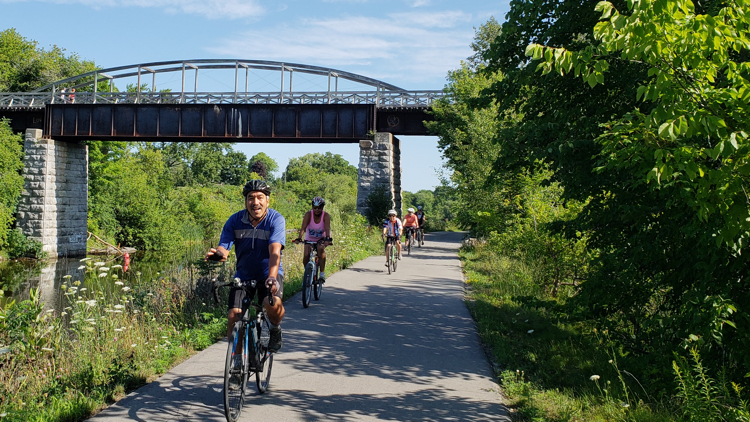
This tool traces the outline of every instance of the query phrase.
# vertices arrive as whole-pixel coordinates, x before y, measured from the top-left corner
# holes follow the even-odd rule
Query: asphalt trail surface
[[[463,302],[464,284],[457,252],[463,233],[435,233],[427,236],[424,247],[412,249],[411,257],[404,254],[394,274],[388,275],[383,256],[371,257],[329,277],[320,300],[303,309],[299,293],[285,302],[286,316],[282,325],[284,338],[283,349],[275,356],[270,387],[264,395],[257,394],[253,376],[241,421],[510,421],[469,313]],[[98,422],[131,421],[223,421],[223,369],[227,343],[223,340],[192,357],[155,381],[139,389],[89,420]]]

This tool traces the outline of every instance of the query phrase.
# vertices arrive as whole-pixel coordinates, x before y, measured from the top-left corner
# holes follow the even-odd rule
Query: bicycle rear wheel
[[[228,421],[233,422],[238,420],[244,403],[245,391],[248,375],[246,365],[247,360],[246,349],[242,343],[244,340],[244,323],[240,321],[235,323],[230,339],[228,337],[228,346],[225,365],[224,384],[224,399],[225,415]],[[238,366],[238,361],[234,358],[237,347],[243,347],[241,363]]]
[[[302,300],[303,307],[305,308],[309,307],[311,297],[313,276],[315,268],[314,269],[314,264],[312,261],[307,264],[303,277]]]
[[[265,317],[261,319],[261,324],[258,331],[259,331],[258,354],[258,360],[259,364],[256,370],[256,383],[259,393],[263,394],[267,389],[270,383],[271,372],[274,354],[269,352],[267,348],[270,336],[270,326],[268,321]]]
[[[421,247],[423,242],[422,240],[422,237],[421,230],[417,230],[416,239],[418,247],[422,248]]]
[[[413,237],[411,233],[410,233],[407,240],[408,243],[407,248],[407,255],[410,255],[411,248],[413,241]]]

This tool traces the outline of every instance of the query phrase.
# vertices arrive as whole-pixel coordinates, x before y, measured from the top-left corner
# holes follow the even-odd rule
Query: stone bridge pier
[[[26,129],[24,144],[25,156],[23,176],[25,180],[24,187],[17,211],[17,226],[21,228],[26,237],[41,242],[44,250],[52,257],[61,256],[81,256],[86,254],[87,233],[88,147],[77,143],[42,139],[42,129]]]
[[[400,140],[390,133],[380,132],[375,134],[372,140],[360,140],[360,147],[359,170],[357,201],[357,211],[363,214],[367,211],[366,198],[376,189],[380,186],[385,187],[386,193],[390,198],[392,206],[401,216],[402,199],[401,176]],[[384,214],[383,219],[387,218]]]

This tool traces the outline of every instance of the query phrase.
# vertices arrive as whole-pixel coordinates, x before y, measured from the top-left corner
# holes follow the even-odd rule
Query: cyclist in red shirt
[[[419,224],[418,219],[413,208],[408,208],[408,214],[404,218],[403,224],[404,228],[404,232],[406,240],[407,249],[410,243],[410,235],[413,236],[416,230],[419,229]]]

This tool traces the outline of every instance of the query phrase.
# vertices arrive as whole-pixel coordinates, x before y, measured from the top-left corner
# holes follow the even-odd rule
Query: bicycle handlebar
[[[232,287],[230,286],[239,287],[245,289],[245,286],[249,285],[254,288],[257,284],[257,280],[251,280],[245,283],[241,282],[239,278],[235,278],[234,281],[222,284],[216,285],[212,288],[213,295],[215,303],[219,303],[218,293],[218,289],[222,287]],[[269,300],[270,305],[273,306],[275,302],[275,297],[272,293],[270,287],[267,290],[267,296]]]

